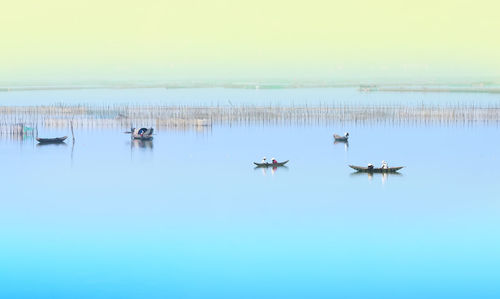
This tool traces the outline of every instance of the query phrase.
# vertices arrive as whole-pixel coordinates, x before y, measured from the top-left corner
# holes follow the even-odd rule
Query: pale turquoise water
[[[500,270],[500,194],[498,190],[500,157],[500,128],[496,126],[422,126],[346,125],[342,127],[311,126],[215,127],[207,131],[160,131],[151,144],[135,145],[119,130],[77,131],[75,146],[37,146],[29,139],[22,141],[0,139],[2,163],[0,211],[0,298],[446,298],[498,298]],[[384,159],[391,165],[405,165],[401,175],[355,175],[346,164],[380,163]],[[251,166],[263,156],[290,159],[289,167],[264,172]],[[332,134],[347,131],[352,135],[349,147],[333,143]],[[69,132],[42,129],[44,135],[61,135]]]
[[[264,105],[287,106],[322,105],[465,105],[472,105],[486,107],[500,105],[500,94],[478,93],[459,93],[427,92],[423,93],[399,92],[360,92],[357,88],[351,87],[344,88],[309,88],[287,89],[259,89],[201,88],[179,88],[175,89],[157,88],[122,89],[90,89],[68,90],[44,90],[22,91],[0,92],[0,105],[49,105],[62,103],[66,105],[82,104],[93,105],[135,104],[152,104],[198,106]]]

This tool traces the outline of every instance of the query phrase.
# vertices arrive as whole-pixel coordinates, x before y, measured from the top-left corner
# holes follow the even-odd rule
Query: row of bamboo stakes
[[[178,106],[144,106],[122,105],[94,106],[78,105],[74,106],[58,105],[51,106],[0,106],[0,135],[13,135],[32,134],[34,128],[42,127],[49,128],[66,128],[71,125],[77,128],[129,128],[135,126],[162,128],[171,128],[196,129],[218,125],[313,125],[345,123],[368,124],[376,124],[380,123],[401,125],[408,124],[476,124],[481,123],[500,124],[500,107],[479,107],[467,105],[443,106],[429,105],[407,106],[358,106],[340,105],[307,107],[267,106],[228,106],[206,107]]]

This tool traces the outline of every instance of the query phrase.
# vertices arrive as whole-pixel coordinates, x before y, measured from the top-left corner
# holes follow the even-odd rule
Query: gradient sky
[[[136,1],[112,0],[105,1],[89,0],[83,1],[49,0],[44,1],[22,0],[3,2],[0,14],[0,81],[29,80],[57,81],[100,80],[227,79],[243,78],[264,79],[318,79],[401,78],[409,79],[458,78],[500,78],[500,41],[496,36],[500,27],[500,2],[492,0],[463,1],[459,0],[432,0],[410,1],[390,0],[368,1],[332,1],[314,0],[298,2],[281,0],[269,1],[256,0],[246,1],[214,0],[210,1],[182,0],[159,1],[151,0]]]

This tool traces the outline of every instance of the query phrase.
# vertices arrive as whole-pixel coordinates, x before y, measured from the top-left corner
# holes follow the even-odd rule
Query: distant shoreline
[[[500,93],[500,87],[483,87],[479,88],[463,87],[452,88],[446,87],[409,87],[405,86],[397,87],[393,87],[375,86],[365,87],[361,85],[317,85],[289,86],[267,85],[258,85],[254,86],[244,85],[231,85],[183,86],[148,85],[142,86],[118,86],[65,86],[51,87],[47,86],[33,87],[0,87],[0,92],[33,91],[52,91],[75,90],[88,90],[109,89],[113,90],[128,89],[203,89],[212,88],[235,89],[257,90],[261,89],[265,90],[274,89],[299,89],[322,88],[326,89],[331,88],[350,88],[357,89],[361,92],[391,92],[414,93],[489,93],[496,94]]]
[[[405,93],[409,92],[420,93],[500,93],[500,88],[437,88],[423,87],[419,88],[397,87],[382,87],[373,89],[365,90],[360,86],[359,90],[365,92],[400,92]]]

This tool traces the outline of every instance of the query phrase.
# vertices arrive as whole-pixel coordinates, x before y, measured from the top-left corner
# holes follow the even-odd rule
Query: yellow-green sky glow
[[[331,79],[381,78],[398,79],[464,78],[500,78],[500,40],[497,36],[500,26],[500,2],[491,0],[462,1],[458,0],[381,1],[324,1],[320,0],[300,1],[243,1],[215,0],[211,1],[177,0],[164,1],[146,0],[139,1],[21,0],[3,2],[0,14],[0,80],[8,81],[17,80],[103,80],[226,79]]]

